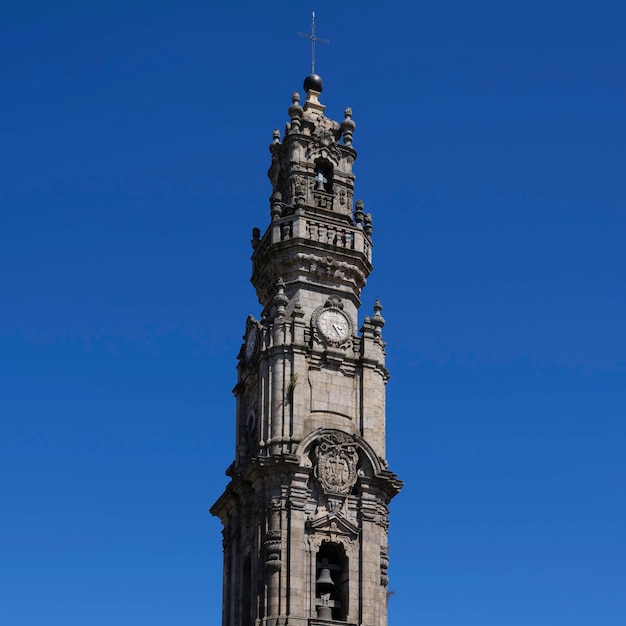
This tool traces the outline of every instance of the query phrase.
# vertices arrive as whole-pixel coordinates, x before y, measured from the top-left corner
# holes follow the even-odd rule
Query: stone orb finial
[[[317,74],[309,74],[304,80],[303,86],[306,93],[307,93],[311,90],[321,93],[323,89],[323,82],[321,77]]]

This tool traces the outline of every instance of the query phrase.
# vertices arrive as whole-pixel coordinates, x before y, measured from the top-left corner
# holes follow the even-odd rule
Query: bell
[[[335,584],[331,577],[329,568],[325,567],[321,569],[320,574],[316,582],[319,585],[329,585],[334,586]]]
[[[321,606],[319,607],[318,608],[318,618],[324,620],[332,620],[332,610],[330,606]]]
[[[314,191],[326,191],[325,185],[328,181],[321,170],[318,170],[318,172],[314,179],[315,182]]]

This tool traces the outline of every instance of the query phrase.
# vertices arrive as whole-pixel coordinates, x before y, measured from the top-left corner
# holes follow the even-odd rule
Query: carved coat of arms
[[[317,448],[317,463],[315,469],[315,473],[325,493],[330,494],[347,495],[356,483],[358,458],[357,444],[352,437],[346,434],[337,432],[324,434],[320,439]]]

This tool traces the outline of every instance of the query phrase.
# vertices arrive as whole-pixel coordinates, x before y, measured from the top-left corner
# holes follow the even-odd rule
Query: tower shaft
[[[257,228],[253,230],[252,281],[263,309],[260,321],[249,315],[238,365],[235,460],[227,471],[231,481],[210,511],[224,523],[223,626],[312,626],[334,624],[376,626],[387,625],[388,505],[403,485],[387,467],[385,448],[385,389],[388,378],[380,303],[358,327],[361,292],[372,269],[372,223],[360,200],[354,206],[354,160],[352,112],[347,108],[341,125],[326,117],[320,100],[321,79],[314,74],[305,79],[306,101],[302,107],[294,92],[284,135],[275,130],[268,175],[272,185],[269,225],[263,235]]]

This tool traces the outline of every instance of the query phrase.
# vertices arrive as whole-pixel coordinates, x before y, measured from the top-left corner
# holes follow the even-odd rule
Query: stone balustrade
[[[292,216],[280,219],[274,222],[265,234],[255,251],[254,256],[255,261],[261,259],[271,245],[276,243],[299,238],[363,253],[370,262],[372,253],[371,244],[360,228],[352,228],[330,223],[326,221],[297,216]]]

